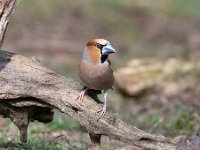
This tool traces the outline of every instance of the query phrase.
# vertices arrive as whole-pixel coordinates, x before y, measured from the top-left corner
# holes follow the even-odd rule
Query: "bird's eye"
[[[95,46],[100,49],[101,49],[101,44],[97,43]]]

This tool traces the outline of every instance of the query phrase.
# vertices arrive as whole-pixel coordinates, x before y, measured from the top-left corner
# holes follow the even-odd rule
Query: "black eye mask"
[[[107,44],[104,45],[97,43],[95,46],[100,49],[101,53],[101,63],[103,63],[107,60],[108,56],[109,55],[102,55],[102,51],[103,47],[107,45]]]
[[[107,44],[104,45],[97,43],[98,44],[94,45],[102,51],[103,47],[107,45]]]

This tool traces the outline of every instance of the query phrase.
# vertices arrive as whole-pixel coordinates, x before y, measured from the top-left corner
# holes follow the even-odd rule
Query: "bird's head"
[[[99,63],[104,63],[107,59],[109,54],[115,53],[116,51],[112,46],[109,41],[102,39],[92,39],[94,40],[90,40],[86,45],[83,55],[83,59],[87,59],[86,60],[96,64]]]

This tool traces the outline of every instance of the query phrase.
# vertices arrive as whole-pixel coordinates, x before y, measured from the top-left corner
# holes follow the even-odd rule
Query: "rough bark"
[[[0,51],[0,98],[5,102],[9,102],[14,101],[18,98],[32,98],[40,101],[48,106],[55,108],[77,121],[88,130],[91,135],[96,135],[96,137],[104,135],[126,142],[132,144],[146,148],[157,149],[175,149],[175,144],[171,140],[160,135],[155,135],[144,132],[131,125],[129,125],[114,117],[107,114],[103,118],[99,119],[99,114],[95,113],[102,107],[102,104],[99,104],[88,96],[84,97],[84,102],[81,104],[77,104],[75,100],[79,94],[78,89],[81,89],[81,85],[77,82],[70,78],[66,78],[40,65],[37,61],[18,55],[4,51]]]
[[[54,114],[51,108],[50,108],[46,105],[37,105],[37,103],[35,103],[33,98],[29,98],[34,101],[29,103],[26,103],[26,98],[22,98],[18,99],[14,99],[9,102],[7,102],[7,100],[0,99],[0,115],[5,118],[7,117],[11,119],[15,125],[19,128],[20,134],[20,140],[22,143],[26,143],[27,141],[27,131],[29,123],[34,121],[35,120],[46,123],[51,122],[53,119],[53,114]],[[39,101],[38,104],[40,104]],[[24,104],[25,102],[25,106]]]
[[[0,48],[2,47],[3,41],[7,26],[9,22],[11,15],[15,8],[19,0],[0,0]]]
[[[40,121],[45,123],[50,122],[53,120],[53,110],[48,105],[44,105],[40,102],[33,98],[19,98],[5,103],[3,99],[1,99],[0,104],[0,114],[4,117],[9,117],[19,129],[20,133],[20,139],[23,144],[27,141],[27,130],[29,123],[30,122],[36,120]],[[0,49],[2,46],[6,30],[12,14],[19,0],[0,0]]]

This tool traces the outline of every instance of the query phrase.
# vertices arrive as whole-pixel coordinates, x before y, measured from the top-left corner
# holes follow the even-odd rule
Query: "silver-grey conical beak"
[[[112,53],[115,53],[116,51],[109,42],[107,45],[103,47],[102,51],[102,55],[108,55]]]

